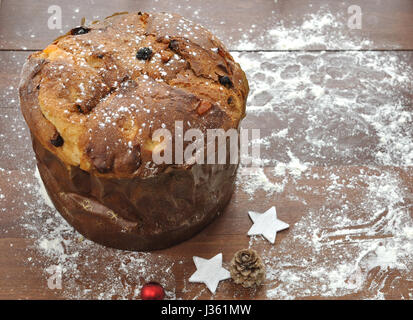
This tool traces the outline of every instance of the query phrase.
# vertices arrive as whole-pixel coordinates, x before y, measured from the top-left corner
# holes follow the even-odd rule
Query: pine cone
[[[247,288],[257,285],[260,285],[264,279],[265,275],[265,267],[261,259],[258,255],[256,251],[251,249],[244,249],[236,252],[231,262],[230,270],[231,276],[235,283],[240,284],[244,287]]]

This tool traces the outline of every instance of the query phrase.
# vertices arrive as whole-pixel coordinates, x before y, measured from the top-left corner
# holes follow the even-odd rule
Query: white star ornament
[[[276,208],[273,206],[265,212],[261,214],[256,212],[249,211],[249,215],[254,224],[252,226],[249,230],[248,233],[249,236],[256,235],[261,235],[267,239],[270,243],[274,244],[276,237],[277,232],[289,228],[288,224],[278,219],[277,220]]]
[[[194,256],[193,260],[196,266],[197,270],[189,279],[189,282],[202,283],[206,284],[209,290],[214,294],[218,285],[221,280],[225,280],[230,278],[230,272],[222,267],[222,253],[220,253],[208,260],[200,257]]]

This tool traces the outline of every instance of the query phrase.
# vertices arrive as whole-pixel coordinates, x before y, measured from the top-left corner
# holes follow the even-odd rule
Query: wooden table
[[[80,0],[68,1],[1,0],[0,12],[0,299],[137,299],[142,285],[150,280],[160,282],[166,289],[168,298],[187,299],[299,299],[317,298],[362,299],[413,299],[413,169],[413,120],[412,116],[413,76],[413,2],[409,0],[355,0],[349,1],[307,0],[135,1]],[[267,162],[259,171],[240,171],[236,191],[226,211],[214,222],[192,239],[166,250],[149,253],[127,252],[105,248],[83,239],[67,225],[42,197],[35,174],[35,162],[26,125],[20,112],[17,92],[20,70],[27,56],[33,51],[40,50],[60,34],[79,24],[82,17],[91,22],[120,11],[156,11],[176,12],[204,25],[222,39],[246,71],[251,87],[247,113],[242,127],[261,129],[261,158]],[[236,250],[248,247],[256,249],[267,264],[267,277],[263,286],[255,289],[244,289],[229,281],[221,282],[215,295],[211,295],[203,284],[192,284],[187,281],[194,270],[193,255],[209,258],[222,251],[226,268]],[[279,233],[274,246],[260,237],[250,239],[246,234],[251,225],[247,210],[262,212],[275,205],[279,218],[290,224],[290,229]],[[49,289],[49,266],[62,266],[62,289]],[[62,29],[48,29],[49,8],[58,5],[62,13]],[[359,6],[363,13],[361,29],[350,28],[348,22],[355,12],[348,8],[352,5]]]

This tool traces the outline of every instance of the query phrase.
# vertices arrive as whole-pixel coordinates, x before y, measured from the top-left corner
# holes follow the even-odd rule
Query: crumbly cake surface
[[[219,40],[204,28],[177,15],[165,13],[124,13],[112,16],[86,27],[75,28],[68,34],[57,39],[45,49],[30,56],[23,70],[20,88],[21,108],[32,133],[41,144],[65,163],[96,175],[114,178],[143,177],[154,175],[164,169],[152,163],[152,134],[156,129],[167,128],[174,134],[175,121],[183,121],[184,129],[197,128],[204,132],[210,128],[237,128],[245,113],[245,106],[248,93],[248,84],[244,73]]]

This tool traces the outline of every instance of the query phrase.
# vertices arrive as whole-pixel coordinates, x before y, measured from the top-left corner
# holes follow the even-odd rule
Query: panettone
[[[87,238],[112,247],[134,250],[151,250],[167,247],[192,236],[223,211],[233,192],[237,163],[216,164],[186,163],[157,164],[153,161],[152,153],[156,145],[151,136],[159,128],[168,129],[174,136],[176,122],[183,124],[183,130],[198,129],[204,133],[209,129],[238,129],[240,121],[244,116],[248,89],[248,84],[244,73],[219,40],[203,27],[172,13],[118,13],[88,26],[79,26],[56,40],[42,51],[30,55],[23,68],[20,86],[21,109],[30,130],[38,167],[46,188],[55,206],[68,222]]]

